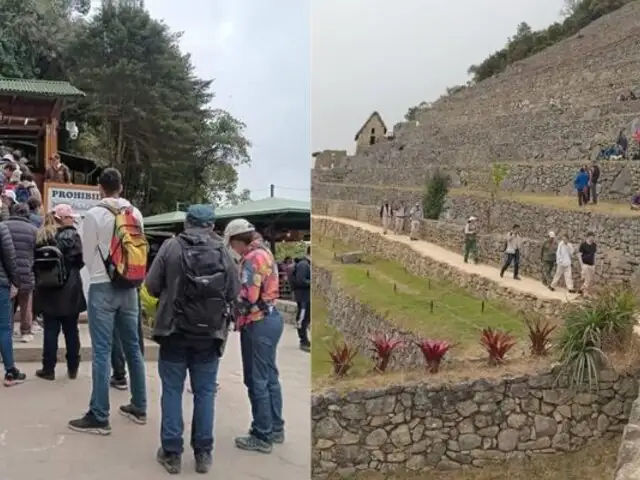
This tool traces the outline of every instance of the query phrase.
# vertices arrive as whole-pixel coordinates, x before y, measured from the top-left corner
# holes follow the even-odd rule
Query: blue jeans
[[[88,322],[93,351],[92,372],[92,391],[90,403],[90,410],[98,420],[103,421],[108,420],[110,411],[109,396],[109,386],[111,366],[111,353],[113,346],[113,336],[115,328],[121,341],[130,374],[131,404],[138,409],[146,412],[147,404],[145,378],[145,366],[139,345],[138,328],[138,293],[136,289],[128,289],[124,290],[116,289],[109,283],[90,284],[88,294]]]
[[[251,426],[251,433],[260,440],[271,443],[272,434],[284,431],[284,422],[282,417],[283,401],[278,369],[276,363],[276,356],[278,344],[283,332],[283,320],[279,312],[275,309],[263,319],[244,326],[241,331],[241,348],[244,383],[247,388],[253,419]]]
[[[10,299],[10,291],[9,287],[0,287],[0,356],[4,365],[5,372],[7,372],[15,367],[15,364],[13,350],[13,322],[12,303]]]
[[[212,348],[204,350],[182,345],[171,345],[171,339],[167,339],[167,343],[161,344],[158,369],[162,384],[161,410],[161,446],[166,453],[183,454],[183,435],[184,427],[182,405],[184,386],[187,370],[189,373],[194,403],[191,429],[191,446],[195,453],[210,453],[213,448],[214,439],[213,428],[215,412],[215,402],[219,357]]]

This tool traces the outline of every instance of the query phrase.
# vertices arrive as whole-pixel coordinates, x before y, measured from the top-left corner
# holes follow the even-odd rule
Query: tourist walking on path
[[[44,330],[42,368],[35,373],[38,378],[55,381],[55,369],[57,362],[58,340],[61,329],[65,340],[66,352],[67,374],[70,379],[77,378],[80,361],[80,342],[78,324],[79,314],[87,309],[80,270],[84,267],[81,238],[74,225],[76,217],[70,205],[60,204],[55,207],[54,214],[55,222],[48,221],[37,233],[34,267],[35,277],[34,310],[43,315]]]
[[[422,223],[424,219],[424,216],[422,208],[418,202],[410,209],[410,240],[418,240],[421,229]]]
[[[33,271],[37,229],[29,220],[30,212],[28,207],[25,203],[12,205],[9,219],[5,223],[12,237],[16,253],[18,272],[21,278],[20,287],[14,300],[15,304],[14,311],[19,307],[20,329],[20,341],[26,343],[33,340],[32,330],[33,316],[32,298],[35,285],[34,273]]]
[[[477,234],[477,218],[474,216],[470,216],[467,221],[464,228],[464,254],[463,252],[464,263],[468,263],[469,258],[471,257],[474,263],[478,263]]]
[[[142,214],[130,202],[120,196],[122,189],[122,178],[120,172],[113,168],[106,168],[99,177],[99,189],[103,200],[86,212],[82,225],[83,256],[89,275],[88,306],[88,323],[93,351],[92,372],[92,389],[89,410],[83,417],[69,422],[69,428],[76,431],[105,435],[111,434],[109,395],[110,361],[114,328],[118,331],[129,368],[131,393],[131,403],[120,407],[119,412],[137,424],[145,424],[147,419],[147,405],[145,367],[139,345],[138,330],[139,307],[137,287],[142,283],[146,272],[147,245],[142,228]]]
[[[244,382],[247,387],[253,420],[247,436],[242,436],[235,439],[235,446],[241,449],[266,453],[271,453],[273,443],[284,443],[284,421],[282,415],[283,406],[282,393],[276,359],[278,344],[283,332],[283,319],[276,307],[275,302],[279,295],[279,282],[276,262],[270,252],[262,247],[257,240],[255,228],[244,219],[237,219],[230,222],[225,229],[225,237],[234,251],[241,255],[241,291],[237,327],[240,331]]]
[[[581,167],[574,180],[574,186],[577,194],[578,200],[578,205],[581,206],[586,205],[588,202],[586,195],[589,183],[589,173],[583,168]]]
[[[591,295],[594,282],[595,282],[595,265],[597,249],[597,245],[595,242],[593,232],[588,232],[585,241],[582,242],[579,247],[579,258],[581,266],[582,286],[579,293],[586,295]]]
[[[311,247],[307,246],[306,255],[296,263],[292,273],[293,290],[297,307],[297,328],[298,332],[300,349],[306,352],[310,352],[311,345],[308,335],[309,328],[311,320],[311,293],[310,289],[311,285]]]
[[[591,168],[590,175],[590,186],[589,186],[591,202],[594,204],[597,204],[600,173],[600,169],[596,162],[594,161]]]
[[[220,358],[224,350],[230,328],[232,304],[236,301],[240,288],[237,269],[222,239],[213,231],[215,216],[213,207],[205,205],[191,205],[187,211],[184,232],[164,242],[148,273],[145,284],[149,294],[159,299],[153,336],[160,346],[158,369],[162,384],[160,448],[157,453],[157,460],[170,474],[180,473],[184,430],[182,405],[185,380],[188,372],[193,394],[193,411],[190,443],[194,453],[197,473],[206,473],[211,469],[214,440],[214,427],[216,383]]]
[[[406,213],[405,205],[401,202],[399,202],[393,212],[394,218],[394,232],[396,235],[400,235],[404,232],[404,228]]]
[[[542,243],[541,252],[542,276],[542,283],[546,286],[550,286],[553,279],[554,273],[556,266],[556,260],[558,245],[554,231],[548,231],[548,238]]]
[[[563,277],[567,290],[571,293],[575,293],[572,274],[572,258],[574,253],[574,249],[573,245],[569,243],[568,236],[564,233],[561,240],[558,244],[556,255],[556,271],[553,279],[548,289],[554,292],[560,279]]]
[[[386,235],[391,223],[392,215],[393,214],[392,209],[387,200],[382,205],[380,209],[380,216],[383,233]]]
[[[0,222],[0,354],[4,368],[4,386],[12,386],[26,381],[26,375],[16,368],[13,351],[13,319],[11,302],[21,285],[21,278],[18,270],[15,247],[8,228],[4,222]]]
[[[500,277],[502,278],[507,269],[513,264],[513,279],[520,280],[519,274],[520,256],[520,250],[522,239],[519,233],[519,224],[514,224],[510,233],[509,231],[506,237],[504,254],[505,252],[505,260],[500,272]]]

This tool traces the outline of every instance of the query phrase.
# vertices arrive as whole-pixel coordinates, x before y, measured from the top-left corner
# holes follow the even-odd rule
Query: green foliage
[[[425,188],[425,192],[423,196],[423,207],[425,218],[432,219],[438,219],[444,208],[447,194],[448,194],[450,183],[450,177],[440,171],[436,171],[427,181]]]
[[[511,64],[529,57],[575,34],[595,20],[620,8],[632,0],[566,0],[566,6],[564,10],[566,17],[562,23],[556,22],[547,28],[539,31],[533,31],[527,23],[523,22],[518,26],[516,34],[509,40],[504,48],[494,53],[480,63],[469,67],[468,72],[472,77],[474,82],[478,82],[502,72]]]
[[[634,313],[636,306],[636,299],[632,290],[626,286],[607,289],[595,297],[578,304],[572,305],[567,311],[564,318],[565,328],[559,341],[561,367],[560,374],[569,376],[570,382],[573,387],[580,388],[587,386],[591,389],[597,388],[599,369],[608,362],[604,349],[609,348],[614,348],[619,345],[632,334],[635,322]]]
[[[492,165],[491,174],[490,193],[493,198],[498,195],[501,189],[503,183],[507,176],[509,172],[509,167],[504,164],[493,163]]]
[[[79,127],[80,137],[66,149],[94,158],[100,165],[114,166],[122,171],[125,182],[125,193],[148,215],[172,210],[177,203],[220,202],[225,199],[230,203],[242,201],[249,194],[234,195],[238,180],[237,167],[248,163],[250,143],[245,136],[245,125],[226,111],[211,109],[211,81],[198,78],[189,56],[181,52],[178,43],[180,35],[170,31],[165,24],[152,18],[144,8],[142,0],[103,0],[94,15],[86,16],[91,3],[87,0],[0,0],[0,76],[67,80],[87,93],[87,97],[64,111],[62,121],[73,119]]]

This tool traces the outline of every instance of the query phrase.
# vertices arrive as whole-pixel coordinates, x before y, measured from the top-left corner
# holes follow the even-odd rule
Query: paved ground
[[[0,465],[0,480],[50,480],[54,479],[77,480],[155,480],[166,473],[155,461],[159,432],[159,406],[160,388],[156,363],[148,362],[148,389],[150,401],[149,422],[145,427],[138,426],[117,415],[112,416],[113,434],[107,438],[71,432],[66,425],[68,420],[86,411],[90,386],[89,363],[83,363],[79,379],[73,382],[62,377],[52,384],[32,377],[26,384],[0,390]],[[287,440],[285,444],[277,447],[271,456],[240,452],[233,445],[233,437],[246,431],[249,424],[249,408],[242,379],[237,335],[233,335],[222,363],[219,381],[221,386],[216,405],[216,432],[215,465],[209,477],[239,480],[284,479],[301,480],[310,477],[310,434],[309,355],[298,350],[296,332],[288,325],[279,350],[279,362],[283,383]],[[189,451],[183,461],[183,478],[203,478],[193,472],[193,462]],[[128,401],[128,392],[112,391],[112,409]],[[185,393],[185,418],[191,418],[190,395]],[[38,364],[22,365],[27,374],[33,374]],[[185,421],[188,430],[191,421]],[[184,438],[190,438],[187,430]]]
[[[432,258],[440,262],[449,264],[460,270],[487,278],[503,286],[517,291],[534,295],[540,299],[565,301],[578,297],[568,293],[559,287],[555,292],[551,291],[538,280],[529,277],[521,276],[521,281],[513,280],[511,272],[507,272],[504,278],[499,278],[499,269],[491,265],[483,264],[464,263],[462,255],[446,249],[436,244],[421,240],[411,241],[407,235],[396,235],[389,231],[385,236],[391,240],[406,244],[422,256]],[[330,217],[313,215],[313,218],[322,219],[324,218],[335,222],[339,222],[382,235],[382,228],[364,222],[338,217]]]

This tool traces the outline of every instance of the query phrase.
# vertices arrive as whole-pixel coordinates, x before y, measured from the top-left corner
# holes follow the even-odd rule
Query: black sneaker
[[[40,369],[35,372],[36,376],[44,380],[53,381],[55,380],[55,372],[51,371],[48,371],[44,369]]]
[[[15,366],[14,368],[5,373],[4,382],[4,387],[8,387],[20,384],[26,382],[26,375],[18,370]]]
[[[555,291],[555,288],[551,286],[549,286],[548,289],[553,292]]]
[[[213,460],[210,452],[198,452],[194,454],[195,458],[195,470],[197,473],[204,474],[208,473],[211,468]]]
[[[160,447],[157,452],[156,458],[159,464],[162,465],[169,474],[179,474],[181,471],[181,456],[177,454],[173,453],[166,452]]]
[[[97,419],[93,413],[90,411],[81,418],[69,421],[68,426],[71,430],[79,432],[101,435],[111,435],[111,428],[108,420],[106,421],[101,421]]]
[[[271,438],[273,444],[283,444],[285,440],[285,435],[284,431],[280,431],[276,432],[273,432]]]
[[[120,414],[124,416],[133,422],[140,425],[145,425],[147,422],[147,414],[143,411],[130,404],[126,405],[122,405],[119,409]]]
[[[126,378],[121,378],[111,377],[110,382],[110,386],[118,390],[127,390],[128,388],[128,383]]]
[[[305,352],[309,352],[311,351],[311,347],[310,344],[302,343],[299,346],[300,350],[304,351]]]
[[[242,450],[249,451],[253,451],[268,454],[272,453],[272,444],[259,439],[253,435],[249,435],[244,437],[235,437],[235,443],[236,447]]]
[[[78,370],[68,370],[68,378],[72,380],[78,379],[77,378],[78,374]]]
[[[522,279],[518,276],[514,276],[513,279],[516,280],[520,280]]]

